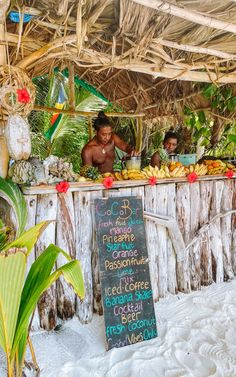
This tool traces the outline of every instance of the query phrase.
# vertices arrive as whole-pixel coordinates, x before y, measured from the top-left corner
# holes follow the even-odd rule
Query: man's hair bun
[[[104,111],[99,111],[98,116],[97,117],[101,119],[107,119],[109,118],[105,115]]]
[[[99,112],[96,119],[94,120],[93,125],[94,129],[97,131],[103,127],[110,126],[112,127],[112,125],[109,118],[105,115],[104,111],[99,111]]]

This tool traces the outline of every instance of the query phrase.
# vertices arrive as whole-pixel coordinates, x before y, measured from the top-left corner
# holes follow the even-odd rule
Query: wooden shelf
[[[69,192],[85,191],[102,190],[106,190],[102,183],[87,182],[70,182]],[[22,190],[25,195],[44,194],[57,193],[57,190],[55,189],[55,185],[40,185],[38,186],[22,186]],[[121,181],[115,181],[111,189],[132,187],[136,187],[149,185],[148,180],[125,180]],[[158,186],[159,184],[178,183],[187,182],[186,176],[181,178],[169,178],[159,179],[157,182]],[[198,177],[198,181],[203,181],[210,180],[208,181],[217,180],[227,180],[228,178],[223,175],[208,175],[204,176]],[[236,177],[236,173],[233,177],[235,179]]]

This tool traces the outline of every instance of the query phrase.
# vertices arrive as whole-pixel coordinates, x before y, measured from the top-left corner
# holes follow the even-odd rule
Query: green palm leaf
[[[8,242],[10,235],[10,228],[6,227],[2,220],[0,218],[0,251],[5,247]]]
[[[50,275],[50,273],[57,257],[61,253],[69,259],[70,257],[61,249],[54,245],[50,245],[32,265],[22,293],[22,298],[14,341],[11,353],[11,359],[13,359],[17,348],[28,330],[28,326],[29,320],[40,297],[45,290],[47,290],[62,274],[68,283],[72,285],[77,295],[82,299],[84,298],[84,287],[82,273],[79,260],[72,261],[63,266]],[[21,349],[19,353],[23,355],[23,349]]]
[[[43,221],[31,228],[27,231],[25,232],[19,237],[15,240],[9,244],[6,245],[2,251],[5,251],[12,247],[21,248],[26,247],[27,251],[26,255],[28,256],[41,234],[50,223],[52,221]]]
[[[4,180],[4,179],[0,177],[0,194],[12,207],[16,216],[17,226],[17,236],[21,235],[23,232],[26,224],[27,218],[27,209],[25,200],[20,190],[16,184],[15,184],[10,180]]]
[[[6,353],[8,355],[11,349],[14,337],[17,320],[18,312],[20,306],[21,294],[23,287],[25,277],[26,263],[26,255],[22,252],[19,251],[14,254],[8,255],[0,255],[0,344],[3,349]]]

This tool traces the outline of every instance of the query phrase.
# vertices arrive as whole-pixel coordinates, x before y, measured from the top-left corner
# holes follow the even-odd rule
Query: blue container
[[[181,162],[184,166],[187,166],[191,164],[195,164],[196,162],[196,154],[185,154],[183,155],[178,155],[178,159],[180,163]]]

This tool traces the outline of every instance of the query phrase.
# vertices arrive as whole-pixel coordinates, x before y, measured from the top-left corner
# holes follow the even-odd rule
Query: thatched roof
[[[213,82],[219,85],[236,82],[236,0],[174,0],[170,1],[150,0],[35,0],[32,7],[27,6],[33,2],[22,0],[22,6],[16,6],[14,0],[9,9],[21,12],[20,23],[14,23],[7,19],[7,41],[10,63],[24,68],[32,78],[52,71],[54,67],[66,68],[72,63],[76,73],[99,90],[110,100],[120,105],[128,111],[136,111],[145,110],[149,117],[160,115],[180,113],[184,103],[190,102],[196,108],[208,107],[208,103],[199,95],[198,82]],[[23,12],[34,16],[30,22],[23,24]],[[5,37],[2,43],[6,43]]]

